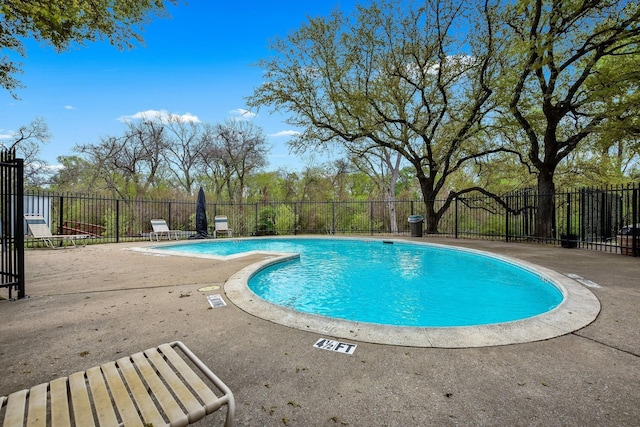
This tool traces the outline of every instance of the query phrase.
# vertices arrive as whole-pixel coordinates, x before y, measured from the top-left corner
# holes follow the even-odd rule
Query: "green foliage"
[[[346,148],[348,158],[328,164],[310,164],[299,171],[262,171],[264,147],[260,145],[251,165],[243,163],[252,147],[233,124],[203,126],[202,132],[215,130],[227,140],[211,139],[206,166],[166,162],[171,153],[161,152],[160,127],[155,123],[139,129],[145,137],[134,144],[130,132],[85,147],[83,154],[59,159],[64,166],[54,177],[51,188],[60,191],[88,192],[111,197],[189,198],[192,180],[206,188],[209,202],[245,201],[253,203],[384,199],[385,176],[378,176],[353,166],[377,148],[403,157],[394,196],[406,200],[443,198],[474,186],[500,195],[535,186],[540,175],[550,176],[555,187],[621,184],[640,179],[640,37],[638,4],[629,2],[562,2],[523,0],[496,6],[484,14],[475,2],[442,1],[409,3],[409,7],[396,0],[375,0],[347,15],[340,12],[312,19],[287,36],[274,42],[275,55],[261,63],[266,71],[265,81],[249,100],[253,106],[269,105],[292,113],[291,122],[305,131],[291,142],[295,150]],[[9,32],[0,36],[0,46],[20,53],[19,35],[40,38],[61,49],[82,37],[108,37],[126,44],[127,26],[151,13],[164,14],[163,1],[118,1],[111,11],[86,28],[76,27],[89,15],[74,22],[72,14],[88,6],[84,0],[62,7],[63,2],[34,2],[7,0],[0,4],[0,20]],[[237,220],[237,229],[290,232],[296,223],[300,230],[337,227],[344,230],[370,228],[364,214],[350,208],[349,216],[335,219],[321,211],[300,216],[302,223],[278,206],[275,212],[247,213]],[[134,161],[123,160],[135,151],[145,154]],[[473,13],[474,25],[466,25],[464,12]],[[490,19],[494,31],[492,44],[486,26]],[[470,32],[449,32],[458,25]],[[112,160],[115,153],[127,153],[116,162]],[[154,159],[145,149],[157,152]],[[186,171],[194,176],[178,176]]]
[[[51,178],[51,188],[57,191],[67,191],[82,192],[87,190],[86,183],[91,175],[89,172],[92,166],[85,160],[78,156],[59,156],[56,161],[63,167]]]
[[[276,215],[276,209],[273,207],[267,207],[260,209],[258,214],[257,235],[272,235],[276,234],[276,225],[275,221]]]
[[[239,224],[230,224],[234,231],[234,235],[241,234],[250,235],[257,231],[258,226],[256,221],[255,212],[246,212],[241,216]],[[237,232],[240,231],[240,233]]]
[[[118,233],[120,237],[126,236],[128,230],[134,230],[133,224],[133,220],[129,216],[122,213],[116,216],[116,212],[112,209],[107,209],[103,216],[103,221],[102,221],[105,225],[106,229],[104,233],[104,237],[115,237]]]
[[[521,0],[514,3],[507,3],[500,13],[500,25],[503,41],[500,55],[502,66],[498,98],[510,114],[510,119],[505,115],[501,116],[505,137],[523,161],[536,171],[538,191],[542,194],[554,193],[557,169],[567,158],[582,147],[593,147],[594,135],[617,135],[613,130],[617,124],[633,122],[632,118],[638,110],[638,84],[640,73],[637,65],[640,52],[640,4],[631,1],[563,2],[547,0]],[[535,236],[552,238],[554,209],[552,197],[541,199],[537,207]],[[605,148],[613,141],[606,141]]]
[[[458,228],[460,233],[474,234],[484,236],[504,236],[506,224],[502,215],[488,215],[488,211],[483,212],[482,208],[469,206],[469,208],[460,212],[458,218]]]
[[[297,219],[291,206],[284,204],[280,204],[261,208],[258,212],[258,221],[256,229],[256,235],[262,235],[289,234],[293,234]]]
[[[278,233],[283,234],[291,234],[295,231],[295,227],[297,220],[297,218],[292,208],[287,205],[281,204],[276,207],[275,214],[275,227]]]
[[[139,28],[149,22],[152,15],[164,17],[168,15],[163,0],[140,0],[94,1],[90,0],[54,1],[3,0],[0,4],[0,49],[15,52],[22,56],[26,56],[23,39],[30,38],[50,45],[58,51],[67,50],[73,43],[82,44],[93,41],[105,39],[119,48],[128,48],[134,45],[133,40],[138,43],[143,43]],[[0,85],[15,96],[14,90],[22,85],[13,75],[20,72],[20,65],[6,56],[0,60]],[[170,0],[171,3],[177,4],[177,0]]]
[[[493,139],[485,137],[488,132],[484,118],[490,116],[493,109],[491,82],[495,68],[493,38],[489,36],[491,11],[479,2],[404,2],[393,0],[377,0],[357,8],[351,17],[338,11],[326,17],[313,18],[296,31],[272,44],[275,55],[259,63],[266,71],[265,80],[248,100],[251,107],[268,106],[291,113],[290,123],[305,130],[289,143],[297,150],[330,150],[336,144],[350,154],[363,156],[381,148],[400,155],[407,164],[411,164],[422,198],[432,200],[445,188],[446,180],[466,163],[502,149]],[[429,218],[438,218],[438,213],[427,207]],[[467,19],[472,13],[474,17],[473,24]]]
[[[350,217],[350,223],[347,229],[348,231],[356,233],[382,232],[385,228],[382,220],[378,218],[372,220],[371,214],[365,212],[357,213]]]

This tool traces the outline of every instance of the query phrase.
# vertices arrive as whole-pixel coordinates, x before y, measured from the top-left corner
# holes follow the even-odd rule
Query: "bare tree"
[[[224,124],[215,125],[212,144],[205,150],[204,155],[211,171],[211,165],[216,164],[215,169],[225,181],[224,184],[227,189],[230,199],[238,203],[242,203],[247,178],[250,174],[258,171],[267,165],[267,156],[269,148],[266,137],[261,128],[250,122],[244,121],[227,120]]]
[[[151,187],[158,185],[158,175],[162,173],[163,163],[162,157],[167,145],[166,138],[166,132],[163,125],[153,121],[145,120],[137,123],[129,123],[125,136],[127,142],[140,156],[140,160],[145,163],[140,172],[146,175],[144,182],[143,191],[146,192]]]
[[[105,185],[107,189],[115,192],[122,197],[138,197],[146,195],[150,188],[158,184],[158,174],[162,167],[161,156],[165,149],[164,128],[162,124],[146,120],[135,123],[128,123],[124,135],[117,137],[104,137],[99,144],[85,144],[76,146],[75,150],[85,156],[91,163],[95,165],[93,177],[88,187],[89,191],[94,190],[96,186]]]
[[[86,158],[94,167],[92,177],[87,187],[88,191],[98,191],[103,188],[116,194],[121,197],[137,196],[139,189],[135,182],[139,179],[133,176],[138,170],[138,158],[129,151],[126,150],[125,138],[111,137],[103,137],[99,144],[80,144],[75,146],[74,150]],[[131,189],[132,182],[134,183]]]
[[[212,187],[210,191],[215,194],[218,200],[223,199],[223,193],[226,187],[226,183],[231,179],[231,170],[226,169],[220,160],[223,156],[223,153],[215,143],[216,139],[217,125],[206,123],[203,126],[203,138],[207,141],[201,155],[203,174]]]
[[[16,149],[19,156],[23,158],[24,162],[24,177],[25,185],[34,187],[42,185],[48,181],[52,171],[46,161],[40,158],[40,154],[42,145],[48,142],[51,137],[47,124],[44,118],[36,118],[27,125],[23,125],[16,131],[12,133],[10,141],[6,144],[2,144],[7,150]]]
[[[165,136],[165,148],[164,157],[174,178],[181,188],[188,194],[192,194],[198,171],[202,169],[203,152],[210,143],[210,137],[200,123],[190,121],[186,121],[176,116],[170,116],[167,120],[165,125],[166,129]]]

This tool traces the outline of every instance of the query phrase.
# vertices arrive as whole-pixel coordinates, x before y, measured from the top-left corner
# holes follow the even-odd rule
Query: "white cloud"
[[[12,131],[7,131],[4,129],[0,129],[0,140],[5,139],[9,139],[13,138],[14,134]]]
[[[198,117],[189,113],[182,114],[170,113],[165,110],[146,110],[127,116],[122,116],[116,119],[124,123],[134,120],[145,120],[156,121],[164,123],[171,121],[201,123]]]
[[[73,110],[77,109],[73,106],[71,105],[67,105],[63,107],[66,109],[69,110]]]
[[[281,131],[274,133],[270,134],[267,136],[274,137],[284,137],[288,136],[291,137],[296,136],[301,134],[302,133],[297,131],[291,130],[283,130],[285,131]]]
[[[468,55],[461,54],[459,55],[448,55],[445,61],[445,65],[453,68],[458,67],[463,68],[467,68],[474,65],[477,60],[475,57]],[[432,74],[436,74],[440,68],[440,64],[434,64],[427,69],[427,73]]]
[[[256,114],[248,110],[240,108],[233,110],[229,112],[234,120],[250,120],[256,117]]]
[[[48,165],[44,166],[45,168],[53,173],[61,170],[64,169],[64,165],[60,164],[50,164],[52,165]]]

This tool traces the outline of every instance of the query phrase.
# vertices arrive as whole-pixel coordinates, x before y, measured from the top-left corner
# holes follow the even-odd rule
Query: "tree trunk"
[[[434,198],[430,198],[424,200],[425,208],[425,232],[428,234],[434,234],[438,232],[438,225],[439,219],[436,213],[435,208],[435,202]]]
[[[387,206],[389,214],[390,222],[390,230],[392,234],[398,234],[398,228],[396,210],[395,196],[389,190],[387,193]]]
[[[555,195],[554,170],[540,170],[538,177],[538,198],[537,203],[538,203],[535,221],[535,228],[534,235],[539,238],[546,239],[555,239]]]
[[[383,159],[389,169],[390,177],[386,190],[388,198],[388,208],[390,217],[391,231],[394,235],[398,233],[397,213],[395,206],[395,192],[396,186],[400,173],[400,166],[402,157],[398,152],[396,155],[395,163],[392,162],[391,155],[387,150],[383,150],[384,155]],[[384,180],[383,182],[383,188],[384,186]]]
[[[438,232],[438,228],[439,218],[436,212],[435,205],[435,200],[438,192],[434,190],[434,181],[432,177],[426,175],[419,169],[417,176],[420,185],[425,207],[424,217],[425,215],[425,232],[428,233],[433,234]]]

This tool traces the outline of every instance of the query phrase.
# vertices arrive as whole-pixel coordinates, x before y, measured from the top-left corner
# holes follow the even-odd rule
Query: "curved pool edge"
[[[337,338],[380,344],[416,347],[451,348],[482,347],[525,343],[545,340],[568,334],[584,327],[593,322],[600,312],[600,302],[592,292],[574,280],[550,269],[531,263],[483,251],[452,246],[402,240],[392,240],[399,242],[420,245],[437,246],[476,253],[502,260],[526,268],[547,279],[561,291],[564,297],[563,301],[553,310],[530,318],[503,323],[473,326],[447,327],[413,327],[393,326],[351,321],[304,313],[274,304],[262,299],[251,291],[248,286],[249,279],[259,271],[271,265],[297,257],[295,254],[281,254],[245,267],[230,277],[224,285],[225,294],[234,304],[247,313],[274,323],[301,330],[331,336]]]

